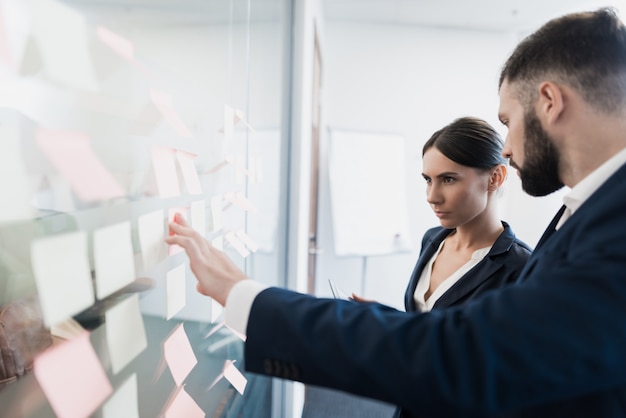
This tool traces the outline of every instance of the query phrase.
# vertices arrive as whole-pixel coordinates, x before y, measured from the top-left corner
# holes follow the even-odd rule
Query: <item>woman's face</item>
[[[423,176],[427,183],[427,200],[443,227],[450,229],[465,225],[478,218],[487,209],[490,173],[471,167],[458,164],[445,156],[433,146],[423,155]]]

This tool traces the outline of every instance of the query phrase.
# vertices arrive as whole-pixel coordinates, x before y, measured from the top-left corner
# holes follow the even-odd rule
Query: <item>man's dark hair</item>
[[[626,28],[613,9],[603,8],[596,11],[575,13],[551,20],[534,33],[523,40],[508,59],[500,75],[499,86],[505,81],[514,86],[519,98],[525,107],[533,103],[536,97],[538,83],[545,81],[565,84],[575,89],[589,104],[605,112],[612,113],[624,106],[626,95]]]

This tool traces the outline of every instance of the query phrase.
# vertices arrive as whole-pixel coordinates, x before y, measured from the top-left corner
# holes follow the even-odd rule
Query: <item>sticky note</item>
[[[105,326],[107,344],[111,361],[112,370],[114,374],[118,373],[144,350],[147,346],[147,339],[139,302],[139,295],[133,294],[106,311],[105,316],[106,321]]]
[[[59,173],[69,182],[77,196],[84,201],[91,201],[102,200],[125,196],[125,192],[91,148],[89,137],[84,133],[68,131],[54,131],[43,129],[39,129],[36,136],[36,140],[39,147]]]
[[[244,244],[239,240],[234,232],[228,232],[224,237],[227,242],[244,258],[250,255],[250,251],[248,251]]]
[[[97,229],[93,232],[93,244],[94,260],[96,276],[96,295],[100,299],[110,295],[118,290],[134,281],[135,277],[135,273],[134,258],[131,237],[131,226],[129,221],[120,223]]]
[[[137,379],[136,374],[133,374],[117,388],[115,392],[105,403],[102,408],[102,414],[103,418],[118,418],[122,417],[127,418],[139,418],[138,396]]]
[[[166,315],[166,319],[170,319],[183,308],[185,307],[186,301],[186,288],[185,284],[186,276],[185,264],[182,264],[168,271],[166,275],[166,289],[167,299],[166,308],[167,310]]]
[[[212,225],[212,233],[224,227],[223,218],[223,210],[222,203],[223,199],[222,196],[213,196],[210,200],[211,217]]]
[[[258,244],[247,235],[243,229],[240,229],[236,231],[236,235],[247,247],[250,251],[255,252],[258,250]]]
[[[89,333],[85,332],[84,334],[75,338],[53,346],[37,356],[34,361],[33,368],[35,376],[57,417],[62,418],[82,418],[90,416],[112,392],[112,387],[89,339]]]
[[[165,418],[178,418],[182,417],[189,418],[200,418],[205,417],[205,413],[202,410],[186,391],[185,391],[184,386],[177,391],[174,398],[168,407],[165,413]]]
[[[163,344],[163,351],[165,360],[169,368],[177,386],[181,386],[188,375],[197,363],[197,360],[182,324],[179,324]]]
[[[224,376],[235,388],[241,395],[243,395],[247,384],[247,380],[239,370],[235,366],[233,361],[227,361],[224,370]]]
[[[152,158],[154,173],[160,197],[165,198],[179,196],[180,192],[179,182],[174,158],[175,150],[164,147],[153,147],[152,152]]]
[[[36,239],[31,244],[31,260],[45,325],[49,327],[58,323],[90,307],[95,301],[88,258],[87,236],[85,231],[74,232]]]
[[[196,158],[196,155],[178,150],[176,154],[183,178],[185,182],[187,190],[189,194],[202,194],[202,188],[198,176],[198,172],[194,163],[194,159]]]
[[[163,210],[157,210],[138,217],[138,235],[140,244],[143,263],[143,268],[146,269],[153,267],[164,259],[167,254],[167,245],[164,241],[165,237],[165,216]]]

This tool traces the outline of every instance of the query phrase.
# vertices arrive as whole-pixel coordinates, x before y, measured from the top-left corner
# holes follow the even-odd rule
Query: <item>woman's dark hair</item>
[[[503,142],[500,136],[491,125],[481,119],[472,117],[463,117],[456,120],[433,134],[423,147],[422,157],[430,148],[434,147],[451,160],[461,165],[481,169],[489,169],[499,164],[506,164],[506,159],[502,156]]]

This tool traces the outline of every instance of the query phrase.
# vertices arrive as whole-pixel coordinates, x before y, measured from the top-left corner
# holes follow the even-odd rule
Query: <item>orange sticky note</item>
[[[93,151],[90,145],[89,137],[85,133],[66,131],[54,131],[39,129],[37,133],[37,144],[52,164],[70,184],[74,191],[81,200],[88,201],[103,200],[124,196],[125,192]]]
[[[86,332],[75,338],[56,345],[37,356],[34,361],[34,374],[57,417],[62,418],[82,418],[90,416],[107,398],[112,392],[112,387],[89,339],[89,333]]]
[[[184,380],[195,366],[198,363],[182,324],[179,324],[163,344],[163,351],[165,359],[175,381],[177,386],[181,386]]]

